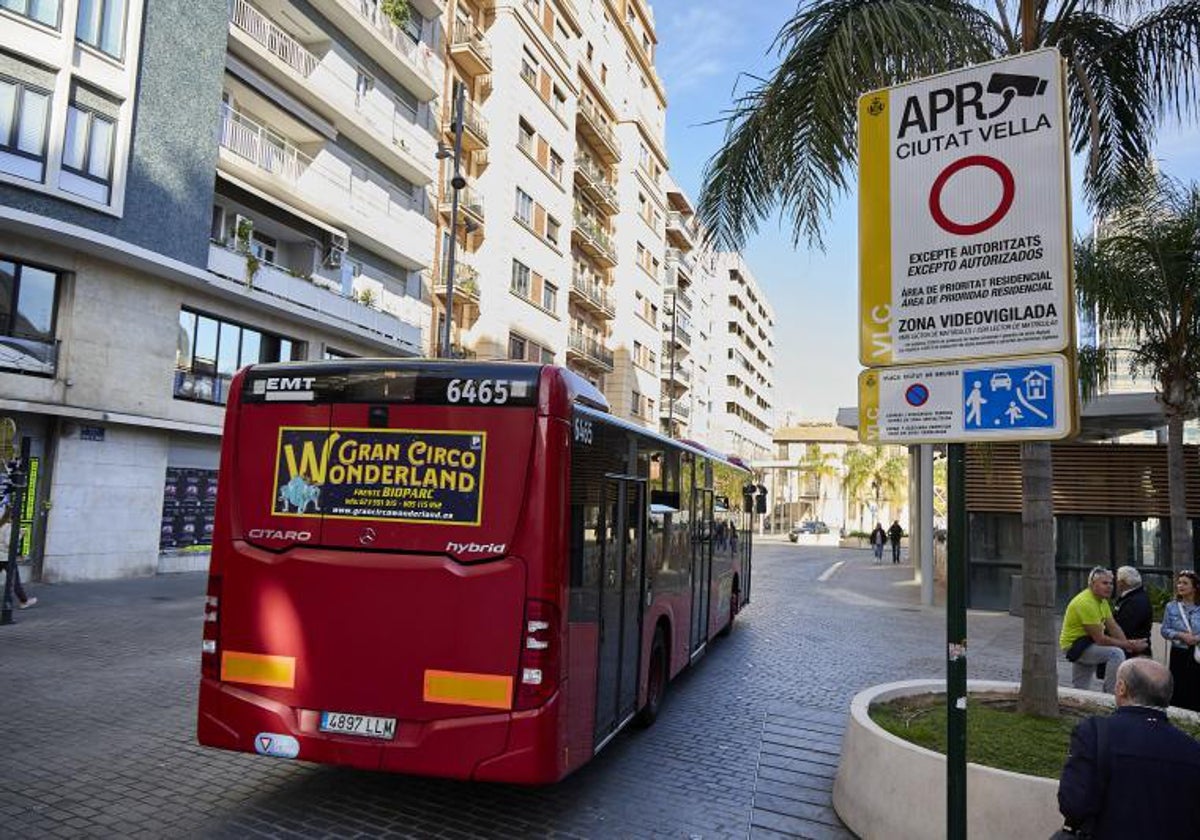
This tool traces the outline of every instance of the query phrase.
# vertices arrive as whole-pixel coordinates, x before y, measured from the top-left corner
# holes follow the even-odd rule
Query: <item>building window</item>
[[[531,275],[529,267],[516,260],[513,260],[512,268],[511,287],[511,291],[523,298],[528,299],[531,293]]]
[[[551,149],[549,155],[549,170],[554,179],[560,182],[562,181],[563,167],[563,158]]]
[[[631,396],[631,410],[633,415],[641,417],[642,397],[639,391],[633,390]]]
[[[566,100],[566,95],[556,84],[553,88],[551,106],[557,115],[561,117],[565,116]]]
[[[125,0],[80,0],[76,31],[76,39],[117,58],[121,58],[123,49],[123,36],[125,17]]]
[[[552,244],[557,245],[559,240],[560,224],[554,217],[548,215],[546,229],[545,238]]]
[[[522,78],[528,83],[536,88],[538,80],[538,69],[539,65],[536,59],[527,48],[522,52],[522,63],[520,73]]]
[[[515,214],[518,219],[528,225],[532,225],[533,217],[533,199],[519,187],[516,190],[516,207]]]
[[[525,358],[527,344],[526,339],[519,335],[514,333],[510,333],[509,340],[509,358],[516,360],[524,360]]]
[[[0,366],[30,373],[53,375],[55,371],[56,356],[55,329],[56,303],[60,277],[55,272],[9,260],[0,259],[0,335],[4,353],[0,354]]]
[[[220,404],[226,403],[230,381],[236,371],[245,365],[257,363],[301,360],[305,358],[304,343],[184,309],[180,310],[174,389],[175,398]]]
[[[0,0],[0,8],[4,8],[48,26],[58,29],[59,23],[60,0]]]
[[[275,264],[278,244],[275,238],[256,231],[252,231],[250,245],[250,253],[257,259],[264,263]]]
[[[65,190],[102,203],[108,203],[111,189],[115,122],[97,113],[72,103],[68,110],[62,157],[63,171],[60,186]]]
[[[534,154],[534,144],[535,132],[532,126],[522,118],[519,121],[518,144],[519,148],[530,154]]]
[[[46,142],[50,97],[49,93],[0,77],[0,171],[30,180],[41,181],[44,176],[46,156]]]
[[[425,22],[425,18],[410,4],[407,5],[407,19],[404,24],[404,30],[409,39],[415,44],[420,44],[423,29]]]
[[[544,281],[542,291],[542,307],[548,311],[552,312],[556,311],[557,305],[557,294],[558,290],[556,286],[548,281]]]

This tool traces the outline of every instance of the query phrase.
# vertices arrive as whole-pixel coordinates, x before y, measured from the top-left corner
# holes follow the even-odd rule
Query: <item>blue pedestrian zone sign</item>
[[[1052,429],[1056,426],[1055,409],[1055,380],[1053,366],[1048,364],[1031,364],[1027,365],[1010,365],[964,369],[962,377],[963,431],[998,432],[1032,429]]]

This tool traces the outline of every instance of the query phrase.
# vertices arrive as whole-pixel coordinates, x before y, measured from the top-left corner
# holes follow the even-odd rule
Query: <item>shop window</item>
[[[174,390],[175,398],[222,404],[227,400],[229,383],[234,373],[243,366],[256,363],[303,360],[306,356],[304,343],[182,308],[180,312]]]

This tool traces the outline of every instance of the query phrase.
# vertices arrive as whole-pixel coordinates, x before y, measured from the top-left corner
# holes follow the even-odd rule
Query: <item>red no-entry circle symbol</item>
[[[929,208],[933,219],[940,227],[948,232],[959,235],[973,235],[988,230],[1002,220],[1011,207],[1015,193],[1015,181],[1012,173],[1004,163],[993,157],[982,155],[971,155],[953,162],[942,171],[934,181],[929,197]],[[961,224],[950,219],[943,210],[941,204],[942,192],[946,184],[953,175],[965,169],[978,166],[985,167],[1001,178],[1002,192],[1000,203],[992,213],[981,221],[969,224]]]

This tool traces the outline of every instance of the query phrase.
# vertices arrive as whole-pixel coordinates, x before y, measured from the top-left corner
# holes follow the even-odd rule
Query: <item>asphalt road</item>
[[[0,768],[0,836],[29,837],[111,836],[136,837],[696,838],[847,837],[828,802],[846,711],[853,693],[869,685],[899,679],[944,676],[945,620],[942,609],[921,607],[910,566],[871,565],[869,552],[800,546],[762,539],[756,546],[752,599],[733,632],[671,686],[657,725],[621,734],[589,765],[556,786],[533,789],[392,776],[202,749],[193,740],[204,577],[197,575],[34,588],[41,602],[0,631],[0,672],[5,679]],[[997,613],[971,613],[971,678],[1018,679],[1021,640],[1019,620]]]

